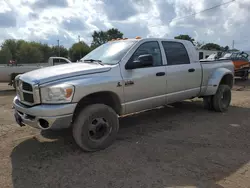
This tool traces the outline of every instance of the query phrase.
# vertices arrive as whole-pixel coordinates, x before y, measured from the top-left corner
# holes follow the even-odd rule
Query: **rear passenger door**
[[[161,41],[164,49],[167,62],[166,72],[167,74],[167,103],[170,103],[186,99],[197,96],[200,91],[201,80],[202,74],[201,66],[199,62],[190,62],[190,59],[187,50],[183,44],[179,42],[171,41]]]

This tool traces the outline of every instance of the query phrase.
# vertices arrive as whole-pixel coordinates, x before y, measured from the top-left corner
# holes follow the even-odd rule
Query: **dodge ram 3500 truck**
[[[13,106],[17,123],[21,126],[27,125],[44,130],[49,129],[55,129],[72,128],[72,134],[77,144],[85,151],[94,151],[106,148],[112,144],[116,137],[119,127],[119,123],[118,118],[124,115],[143,111],[176,102],[197,97],[203,98],[205,108],[219,112],[225,112],[229,107],[231,100],[231,89],[234,83],[234,66],[231,60],[199,62],[197,51],[191,42],[182,40],[175,40],[156,38],[147,38],[145,39],[137,38],[135,39],[119,39],[105,43],[88,54],[77,63],[61,65],[36,70],[20,75],[16,77],[17,95],[13,101]]]

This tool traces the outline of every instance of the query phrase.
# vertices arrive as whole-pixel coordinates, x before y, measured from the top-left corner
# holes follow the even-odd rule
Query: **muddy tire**
[[[210,110],[214,110],[213,101],[213,96],[207,96],[203,98],[203,104],[205,109]]]
[[[100,150],[104,149],[108,147],[113,143],[116,138],[119,127],[119,122],[118,117],[115,111],[110,107],[106,105],[102,104],[94,104],[89,106],[88,106],[80,111],[73,124],[73,136],[78,146],[85,151],[89,151],[91,152]]]
[[[227,111],[231,101],[231,88],[227,85],[220,85],[217,90],[216,94],[213,97],[213,106],[215,111],[219,112],[223,112]]]

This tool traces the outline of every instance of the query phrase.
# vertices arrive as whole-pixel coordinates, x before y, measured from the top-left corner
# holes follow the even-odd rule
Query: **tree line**
[[[1,45],[0,54],[0,64],[8,64],[10,60],[14,60],[18,64],[44,63],[48,61],[49,57],[54,56],[58,56],[68,58],[74,62],[80,59],[97,47],[106,42],[112,39],[119,38],[123,38],[123,34],[117,29],[113,28],[106,31],[94,31],[92,35],[92,42],[90,46],[85,43],[84,41],[80,41],[74,44],[68,49],[61,45],[51,46],[50,45],[32,41],[31,42],[23,40],[8,39],[4,41]]]
[[[87,54],[94,49],[110,40],[118,38],[123,38],[123,33],[116,28],[112,28],[106,31],[94,31],[92,35],[92,41],[90,46],[85,43],[84,41],[80,41],[74,44],[68,49],[61,45],[59,46],[50,46],[47,44],[31,41],[31,42],[23,40],[8,39],[4,41],[1,45],[0,54],[0,64],[8,64],[10,60],[14,60],[18,64],[22,64],[41,63],[46,62],[52,56],[58,56],[68,58],[74,62],[85,56]],[[188,35],[180,35],[175,37],[175,39],[190,40],[195,46],[202,48],[200,49],[225,51],[230,50],[228,46],[224,47],[213,43],[203,44],[196,42],[193,38]]]
[[[207,43],[205,44],[204,42],[202,43],[198,41],[196,41],[191,37],[188,35],[179,35],[174,38],[177,39],[187,40],[193,43],[193,45],[195,45],[198,49],[209,50],[223,51],[224,52],[231,50],[232,51],[239,51],[236,49],[230,49],[229,46],[220,46],[219,44],[213,43]]]

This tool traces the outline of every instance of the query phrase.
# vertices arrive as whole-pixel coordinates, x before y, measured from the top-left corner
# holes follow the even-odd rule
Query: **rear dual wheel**
[[[213,104],[212,100],[213,102],[213,96],[207,96],[203,98],[203,104],[205,109],[210,110],[214,110]]]
[[[231,101],[231,88],[227,85],[220,85],[217,90],[216,94],[213,96],[204,97],[203,102],[205,108],[211,110],[213,110],[219,112],[223,112],[227,111]]]

